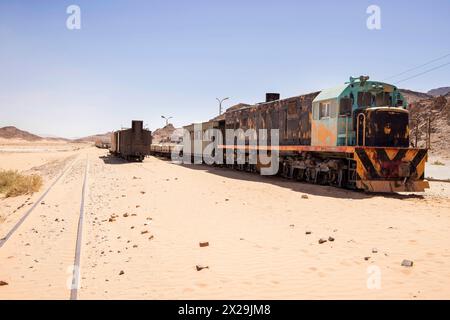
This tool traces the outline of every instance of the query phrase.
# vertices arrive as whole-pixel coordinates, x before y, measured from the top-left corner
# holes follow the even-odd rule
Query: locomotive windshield
[[[402,109],[384,108],[377,108],[367,113],[367,122],[366,145],[371,146],[400,147],[409,147],[409,126],[408,121],[409,117],[407,111]]]
[[[391,93],[387,92],[358,92],[357,103],[359,107],[384,107],[389,106],[393,107],[398,105],[393,105]],[[402,102],[400,102],[401,106]]]

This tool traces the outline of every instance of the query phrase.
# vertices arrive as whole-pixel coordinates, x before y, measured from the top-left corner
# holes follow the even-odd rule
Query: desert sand
[[[0,168],[41,173],[46,185],[34,195],[0,200],[0,238],[4,237],[50,185],[64,172],[58,181],[17,230],[0,249],[0,280],[8,284],[0,287],[0,299],[68,299],[74,258],[82,187],[86,165],[89,165],[82,240],[79,299],[373,299],[449,299],[450,292],[450,183],[431,182],[431,189],[424,194],[380,195],[312,185],[202,165],[181,166],[153,157],[146,158],[143,163],[129,163],[107,156],[107,151],[88,146],[58,144],[46,150],[17,152],[9,145],[0,147]],[[400,266],[404,259],[413,261],[413,267]],[[200,247],[199,242],[209,242],[208,246]],[[208,267],[197,272],[196,266]],[[328,240],[319,245],[320,238]]]

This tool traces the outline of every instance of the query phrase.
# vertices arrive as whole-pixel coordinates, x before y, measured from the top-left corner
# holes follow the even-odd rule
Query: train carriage
[[[111,134],[111,144],[110,153],[121,157],[127,160],[132,160],[143,161],[144,157],[150,154],[150,148],[152,140],[151,131],[147,130],[143,128],[143,121],[133,120],[132,123],[132,127],[129,129],[120,130],[116,131]]]

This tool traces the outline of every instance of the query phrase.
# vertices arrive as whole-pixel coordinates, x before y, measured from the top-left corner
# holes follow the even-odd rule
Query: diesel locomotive
[[[424,178],[425,163],[427,159],[427,149],[411,148],[409,140],[409,113],[407,109],[407,102],[396,86],[378,81],[370,81],[368,76],[361,76],[336,87],[316,92],[284,99],[280,99],[279,94],[266,94],[266,102],[251,105],[241,104],[230,108],[220,117],[204,123],[202,127],[219,129],[225,134],[225,129],[256,129],[279,129],[279,145],[271,146],[269,133],[268,146],[264,146],[264,152],[276,150],[279,154],[279,174],[287,178],[319,184],[358,189],[374,192],[424,191],[428,187],[428,183]],[[222,153],[230,149],[235,153],[239,150],[248,154],[250,150],[249,145],[235,144],[223,144],[219,146]],[[226,164],[240,170],[259,172],[263,164],[246,164]],[[190,132],[191,139],[199,136],[201,140],[203,135]],[[191,125],[184,128],[189,131],[195,130]],[[260,146],[256,146],[257,152],[263,151]]]

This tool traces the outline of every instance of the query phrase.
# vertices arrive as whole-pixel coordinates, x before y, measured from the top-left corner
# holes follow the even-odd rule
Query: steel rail
[[[70,168],[72,168],[77,159],[74,159],[71,164],[66,167],[61,173],[52,183],[47,189],[34,203],[20,219],[4,237],[0,239],[0,247],[1,249],[4,245],[11,237],[33,211],[37,206],[37,205],[43,201],[46,196],[56,184],[65,174]]]
[[[87,155],[86,159],[86,163],[84,177],[81,194],[80,212],[79,216],[77,234],[75,253],[74,260],[72,278],[72,283],[71,287],[70,300],[77,300],[79,287],[80,287],[80,268],[81,260],[82,238],[83,229],[84,213],[84,206],[86,195],[87,184],[88,180],[89,162],[89,158]]]

